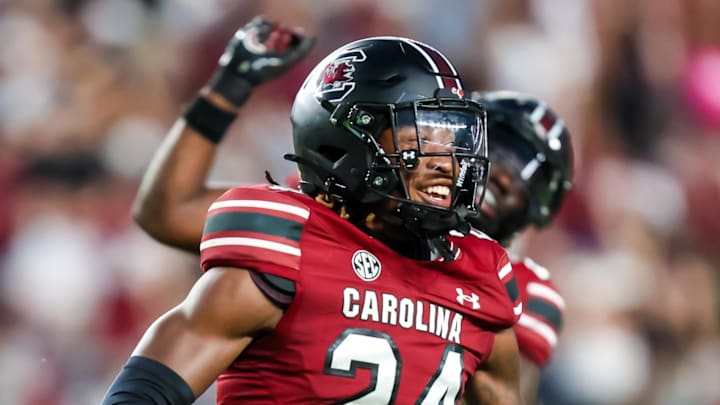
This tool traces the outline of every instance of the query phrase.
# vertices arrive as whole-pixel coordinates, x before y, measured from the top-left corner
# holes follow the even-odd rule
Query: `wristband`
[[[186,110],[183,116],[187,124],[208,140],[216,144],[220,142],[237,115],[236,113],[229,112],[218,107],[202,97],[198,97]]]

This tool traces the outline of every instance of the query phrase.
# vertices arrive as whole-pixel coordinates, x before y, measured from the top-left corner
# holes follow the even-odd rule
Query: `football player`
[[[564,124],[545,103],[528,95],[509,91],[473,92],[472,98],[484,105],[488,115],[488,136],[489,156],[492,166],[487,190],[479,214],[471,216],[471,223],[508,248],[514,237],[529,225],[539,228],[547,227],[559,209],[565,194],[572,187],[572,148],[570,135]],[[523,313],[514,328],[521,354],[521,381],[524,399],[529,403],[535,402],[541,369],[551,358],[562,324],[562,315],[565,305],[563,299],[550,279],[549,271],[528,258],[512,260],[517,287],[523,306]]]
[[[297,94],[291,115],[295,153],[286,157],[298,163],[301,191],[270,185],[231,188],[218,197],[192,203],[159,221],[180,221],[180,232],[166,239],[172,244],[198,249],[197,240],[185,238],[195,230],[195,203],[208,213],[199,247],[204,272],[183,302],[158,319],[146,333],[108,391],[104,403],[190,403],[217,378],[219,403],[456,403],[464,393],[471,403],[522,403],[519,385],[519,355],[513,328],[521,307],[507,292],[513,282],[512,268],[503,247],[491,239],[469,235],[465,217],[476,214],[488,175],[485,113],[480,104],[463,97],[462,85],[453,65],[437,50],[411,39],[387,37],[363,39],[339,48],[316,66]],[[283,72],[306,52],[312,40],[262,20],[255,20],[237,32],[222,58],[216,75],[175,126],[162,152],[173,158],[157,160],[141,188],[141,202],[161,180],[170,200],[189,191],[183,183],[204,181],[216,145],[255,86]],[[487,402],[482,381],[489,374],[501,391]],[[202,147],[212,153],[191,153],[186,147]],[[156,213],[161,216],[166,198],[160,198]],[[158,238],[165,228],[160,226],[149,231]]]

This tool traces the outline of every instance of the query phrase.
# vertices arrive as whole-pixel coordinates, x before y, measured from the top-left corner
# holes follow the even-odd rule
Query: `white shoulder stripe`
[[[498,277],[502,280],[512,271],[512,266],[509,262],[504,266],[502,267],[498,273]]]
[[[539,278],[543,280],[550,280],[550,273],[548,269],[540,265],[530,258],[526,256],[522,261],[525,266],[529,269]]]
[[[543,338],[552,347],[556,346],[558,337],[556,332],[550,326],[538,319],[524,312],[518,320],[518,325],[526,328],[534,332]]]
[[[520,302],[515,306],[513,307],[513,311],[514,315],[521,315],[523,312],[523,304],[524,303]]]
[[[564,300],[561,295],[550,287],[546,285],[535,282],[531,282],[527,284],[527,292],[528,296],[533,296],[541,298],[551,302],[561,309],[565,309],[565,304]]]
[[[200,244],[200,251],[202,251],[209,248],[221,246],[242,246],[255,247],[279,252],[289,254],[295,256],[301,256],[301,249],[281,243],[254,238],[240,237],[222,237],[206,240]]]
[[[209,211],[221,208],[233,207],[260,208],[282,212],[298,216],[304,219],[308,218],[310,213],[308,209],[303,208],[293,205],[281,203],[262,200],[227,200],[223,201],[217,201],[211,204],[208,210]]]

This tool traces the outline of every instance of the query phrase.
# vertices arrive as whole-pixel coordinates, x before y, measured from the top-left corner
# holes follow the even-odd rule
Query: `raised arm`
[[[466,404],[501,405],[520,405],[524,404],[520,386],[520,358],[515,335],[511,328],[498,332],[495,336],[495,341],[492,352],[488,359],[475,374],[468,384],[465,397]]]
[[[143,178],[132,208],[133,218],[139,226],[155,239],[171,246],[197,253],[206,211],[210,204],[226,190],[221,187],[211,188],[206,185],[208,175],[216,156],[218,145],[226,131],[235,118],[240,107],[246,102],[254,87],[280,76],[307,54],[314,43],[314,38],[306,37],[299,32],[256,18],[235,33],[219,61],[218,68],[206,86],[201,89],[197,97],[172,127],[163,143],[154,156]]]
[[[184,118],[180,118],[176,122],[155,154],[143,178],[132,208],[133,219],[147,233],[160,242],[196,253],[202,233],[205,215],[210,204],[224,192],[226,188],[210,188],[205,185],[217,152],[218,144],[211,141],[200,132],[187,124]],[[206,99],[229,113],[238,109],[218,95],[205,89]]]

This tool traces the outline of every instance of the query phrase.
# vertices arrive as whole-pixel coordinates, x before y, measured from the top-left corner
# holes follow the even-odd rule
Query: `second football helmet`
[[[560,207],[565,193],[572,188],[573,165],[571,140],[570,135],[564,123],[544,102],[525,94],[509,91],[495,91],[491,92],[473,92],[471,97],[484,105],[488,115],[488,135],[489,155],[493,170],[507,169],[524,188],[527,199],[527,203],[525,207],[515,212],[507,213],[504,217],[490,216],[482,211],[470,218],[472,224],[502,242],[507,241],[514,234],[530,224],[540,228],[549,224]],[[496,197],[490,195],[486,204]]]

